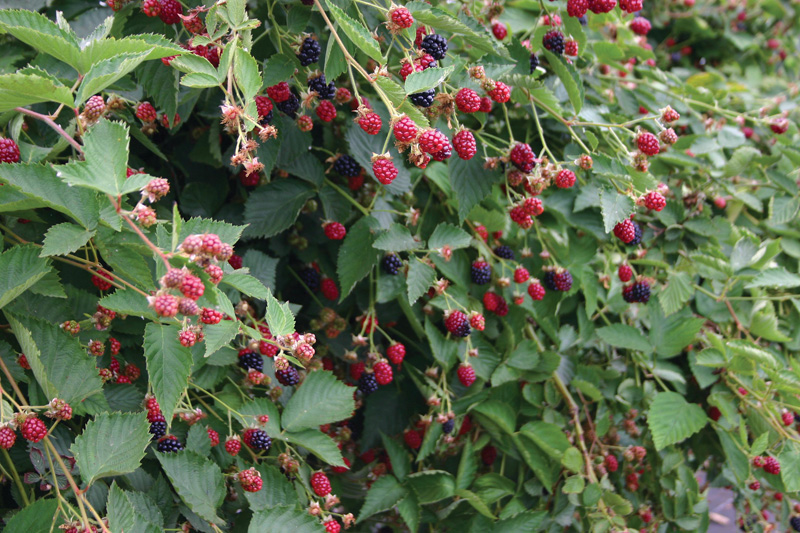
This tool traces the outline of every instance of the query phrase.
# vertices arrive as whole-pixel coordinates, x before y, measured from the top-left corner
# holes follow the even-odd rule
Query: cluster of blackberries
[[[284,386],[293,386],[299,384],[300,377],[298,371],[295,367],[290,365],[287,369],[283,370],[278,369],[275,371],[275,375],[279,383]]]
[[[397,275],[403,264],[401,259],[394,253],[390,253],[385,256],[382,261],[382,267],[385,272],[390,275]]]
[[[509,260],[514,260],[515,254],[513,250],[509,247],[505,245],[499,245],[493,249],[495,255],[504,259]]]
[[[324,74],[318,76],[308,80],[308,89],[317,93],[320,99],[325,100],[331,100],[335,95],[337,90],[334,82],[326,83],[326,78]]]
[[[479,259],[472,263],[471,270],[471,278],[473,282],[478,285],[483,285],[489,283],[491,280],[492,270],[491,266],[486,261]]]
[[[300,109],[300,101],[299,96],[296,90],[292,87],[290,97],[284,101],[275,104],[278,109],[285,114],[290,117],[295,118],[298,110]]]
[[[563,54],[565,49],[565,42],[563,33],[557,30],[552,30],[543,36],[543,46],[548,50],[559,55]]]
[[[302,66],[307,66],[318,61],[321,53],[321,48],[319,42],[309,36],[302,43],[297,56]]]
[[[359,175],[361,171],[361,167],[355,160],[355,159],[348,155],[342,155],[333,163],[333,170],[342,176],[350,178]]]
[[[158,452],[165,453],[171,453],[180,451],[184,449],[184,445],[174,436],[170,435],[162,438],[159,440],[156,446]]]
[[[411,102],[415,105],[419,107],[428,108],[433,104],[435,96],[435,89],[431,89],[418,93],[416,93],[409,95]]]
[[[363,372],[359,378],[358,386],[358,390],[362,392],[363,395],[369,395],[377,391],[379,386],[376,378],[373,372]]]
[[[319,289],[321,281],[321,277],[318,271],[314,268],[309,266],[304,268],[299,271],[299,276],[305,285],[313,292],[315,292]]]
[[[545,273],[542,280],[547,289],[563,292],[567,292],[571,289],[573,282],[572,274],[568,271],[563,269],[558,270],[550,270]]]
[[[623,297],[626,302],[631,303],[646,303],[650,300],[651,291],[649,283],[646,281],[639,281],[627,286],[623,287]]]
[[[259,372],[263,372],[263,359],[260,353],[249,350],[241,350],[238,356],[239,358],[238,365],[247,370],[255,370]]]
[[[448,49],[448,43],[444,36],[437,34],[431,34],[424,37],[421,43],[421,47],[436,60],[444,59]]]
[[[156,420],[150,424],[149,432],[151,433],[154,439],[158,439],[166,435],[167,426],[166,421],[160,420]]]
[[[254,450],[261,451],[266,451],[270,449],[271,445],[271,439],[266,432],[260,429],[250,428],[245,431],[242,437],[243,442],[248,446]]]

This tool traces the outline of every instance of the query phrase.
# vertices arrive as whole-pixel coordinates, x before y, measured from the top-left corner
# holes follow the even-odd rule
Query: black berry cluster
[[[320,275],[318,271],[312,267],[305,267],[299,271],[299,276],[308,289],[312,291],[316,291],[320,288],[321,279]]]
[[[357,176],[361,171],[361,167],[355,160],[355,159],[348,155],[342,155],[333,163],[333,170],[343,176],[348,178]]]
[[[474,284],[483,285],[490,282],[491,278],[492,270],[489,264],[482,260],[476,260],[471,267],[471,278]]]
[[[651,291],[650,284],[646,281],[640,281],[623,288],[623,297],[626,302],[631,303],[646,303],[650,300]]]
[[[378,384],[374,374],[371,372],[363,372],[359,379],[358,388],[365,396],[374,393],[378,388]]]
[[[395,253],[390,253],[385,256],[382,261],[382,267],[385,272],[390,275],[397,275],[401,267],[402,269],[402,261]]]
[[[553,30],[544,35],[543,40],[543,44],[546,49],[556,54],[560,55],[564,53],[565,45],[564,35],[559,30]]]
[[[166,432],[167,426],[165,421],[158,420],[151,423],[150,426],[149,431],[152,435],[154,439],[158,439],[165,436]]]
[[[251,430],[251,431],[247,440],[246,444],[255,450],[262,451],[266,451],[270,449],[271,445],[271,438],[267,435],[265,431],[259,429]]]
[[[494,254],[497,256],[507,260],[512,260],[515,258],[515,254],[513,250],[509,247],[505,245],[500,245],[494,248]]]
[[[286,370],[281,370],[279,369],[275,371],[276,379],[284,386],[293,386],[299,384],[299,374],[296,368],[290,365]]]
[[[321,50],[320,44],[315,39],[308,37],[303,42],[297,55],[298,58],[302,66],[307,66],[318,61],[320,56]]]
[[[419,107],[428,108],[433,104],[435,96],[435,89],[429,89],[429,90],[409,95],[411,102],[415,105]]]
[[[260,354],[246,349],[239,354],[239,366],[248,370],[255,370],[260,372],[263,371],[263,359]]]
[[[276,103],[276,107],[285,114],[291,118],[295,118],[298,111],[300,107],[300,100],[298,95],[295,89],[291,89],[291,96],[286,100],[282,102]]]
[[[530,58],[530,73],[533,73],[539,65],[540,64],[538,56],[534,53],[531,53]]]
[[[308,89],[317,93],[320,99],[329,100],[335,96],[336,92],[336,87],[334,82],[326,83],[326,79],[324,73],[308,80]]]
[[[546,271],[543,277],[543,283],[547,289],[556,291],[565,292],[569,291],[572,287],[573,279],[571,273],[566,270],[552,271]]]
[[[642,241],[643,230],[637,222],[633,221],[632,222],[634,229],[635,235],[633,239],[627,243],[629,247],[630,246],[635,246],[639,245]]]
[[[184,449],[183,445],[176,437],[172,436],[167,436],[158,441],[156,448],[158,452],[165,453],[171,453],[180,451]]]
[[[442,430],[444,434],[449,434],[453,431],[455,424],[455,420],[453,419],[448,419],[447,421],[442,424]]]
[[[448,43],[444,36],[437,34],[431,34],[424,37],[421,44],[422,48],[435,59],[439,60],[444,58],[448,49]]]

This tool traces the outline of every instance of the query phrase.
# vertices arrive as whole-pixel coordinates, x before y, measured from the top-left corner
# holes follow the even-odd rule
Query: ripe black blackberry
[[[800,532],[800,516],[795,516],[790,519],[790,525],[794,531],[799,532]]]
[[[262,373],[263,369],[263,357],[258,353],[253,351],[247,350],[240,353],[238,362],[239,366],[248,370],[256,370]]]
[[[565,45],[564,35],[559,30],[552,30],[543,36],[543,46],[548,50],[556,54],[560,55],[564,53]]]
[[[297,56],[302,66],[307,66],[318,61],[320,56],[321,50],[320,44],[315,39],[308,37],[303,42],[298,52]]]
[[[629,286],[623,289],[623,297],[626,302],[631,303],[648,303],[651,293],[651,291],[649,283],[645,281],[639,281],[641,282],[636,282]]]
[[[545,272],[542,281],[546,288],[550,290],[565,292],[569,291],[573,283],[573,279],[569,271],[564,269],[557,271],[552,270]]]
[[[362,394],[366,396],[371,394],[378,390],[378,384],[374,374],[371,372],[363,372],[359,379],[358,390],[362,392]]]
[[[425,36],[422,41],[421,46],[423,49],[435,59],[439,60],[444,58],[448,49],[448,43],[444,36],[437,34],[431,34]]]
[[[162,438],[159,440],[156,447],[158,452],[165,453],[171,453],[180,451],[184,449],[183,444],[174,436],[170,435]]]
[[[284,386],[293,386],[299,384],[299,374],[296,368],[290,365],[286,370],[276,370],[275,373],[277,380]]]
[[[165,436],[166,432],[167,426],[165,421],[155,421],[150,424],[149,432],[151,433],[154,439],[158,439]]]
[[[316,292],[320,288],[321,278],[319,272],[312,267],[306,267],[299,271],[299,276],[305,284],[312,292]]]
[[[442,430],[444,434],[449,434],[453,431],[455,424],[455,420],[453,419],[448,419],[447,421],[442,424]]]
[[[535,53],[531,53],[530,58],[530,73],[532,74],[540,64],[538,56]]]
[[[384,271],[388,274],[393,276],[398,274],[399,270],[403,264],[401,259],[394,253],[390,253],[385,256],[382,261],[382,267]]]
[[[267,435],[265,431],[259,429],[255,429],[250,433],[250,437],[247,444],[253,449],[259,451],[266,451],[270,449],[271,445],[271,438]]]
[[[350,178],[359,175],[361,168],[359,164],[350,156],[345,154],[339,157],[333,164],[333,170],[342,176]]]
[[[270,110],[267,114],[260,118],[259,123],[260,125],[265,126],[271,124],[274,115],[272,109],[270,109]]]
[[[494,248],[494,252],[497,256],[507,260],[512,260],[515,258],[515,254],[513,250],[509,247],[505,245],[500,245]]]
[[[334,82],[326,83],[326,79],[324,73],[314,78],[308,80],[308,89],[317,93],[322,100],[329,100],[334,97],[337,89]]]
[[[635,235],[634,239],[627,243],[629,247],[630,246],[635,246],[639,245],[642,241],[643,230],[640,225],[636,221],[632,221],[634,228]]]
[[[296,90],[293,88],[291,91],[291,96],[286,100],[282,102],[276,103],[275,106],[282,112],[291,118],[295,118],[298,111],[300,107],[300,100]]]
[[[473,262],[471,268],[471,278],[473,282],[478,285],[483,285],[491,281],[492,270],[491,265],[480,259]]]
[[[433,104],[435,96],[435,89],[429,89],[429,90],[409,95],[411,102],[415,105],[420,107],[427,108]]]

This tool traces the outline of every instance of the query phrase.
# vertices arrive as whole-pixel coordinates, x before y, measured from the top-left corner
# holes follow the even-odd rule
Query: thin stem
[[[48,116],[32,111],[22,107],[16,107],[15,111],[31,116],[46,123],[60,135],[82,155],[84,153],[81,145],[72,137],[59,125]]]
[[[370,214],[368,210],[338,186],[329,180],[330,179],[324,178],[324,183],[330,186],[341,195],[347,199],[351,203],[360,210],[363,215],[367,216]]]
[[[3,456],[10,467],[11,475],[17,487],[23,501],[25,507],[29,506],[31,502],[30,501],[27,492],[6,449],[4,448],[0,448]]]

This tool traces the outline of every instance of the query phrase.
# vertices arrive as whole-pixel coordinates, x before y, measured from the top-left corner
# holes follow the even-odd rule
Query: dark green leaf
[[[76,438],[71,450],[75,457],[83,480],[88,485],[99,478],[119,475],[132,472],[138,468],[145,454],[145,450],[151,439],[147,419],[143,412],[137,413],[103,413],[88,422],[81,435]]]

